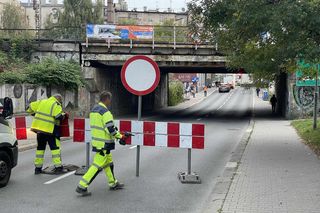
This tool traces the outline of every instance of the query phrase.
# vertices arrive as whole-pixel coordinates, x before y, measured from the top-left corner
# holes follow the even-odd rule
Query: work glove
[[[127,138],[124,134],[120,140],[119,139],[119,144],[125,146],[126,144],[126,140]]]
[[[64,118],[68,119],[69,117],[69,113],[68,112],[64,112],[63,114],[62,112],[63,118]]]

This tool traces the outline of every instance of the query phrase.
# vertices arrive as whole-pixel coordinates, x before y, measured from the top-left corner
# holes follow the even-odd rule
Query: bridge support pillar
[[[158,109],[169,106],[168,105],[168,83],[169,77],[168,73],[161,73],[161,77],[160,82],[156,90],[155,89],[154,104],[154,109]]]

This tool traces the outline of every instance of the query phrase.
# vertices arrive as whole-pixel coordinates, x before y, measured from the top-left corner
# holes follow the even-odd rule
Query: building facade
[[[49,18],[50,20],[51,18],[51,22],[54,23],[58,21],[58,17],[59,11],[63,11],[63,1],[59,0],[41,0],[39,9],[40,11],[40,29],[45,28],[45,24]],[[24,9],[25,15],[27,22],[27,24],[31,30],[36,28],[35,13],[35,11],[33,5],[33,0],[28,0],[28,2],[26,3],[21,3],[21,5]]]
[[[188,14],[186,11],[178,12],[173,12],[169,7],[167,11],[152,10],[148,10],[147,6],[140,11],[135,8],[132,10],[128,10],[128,6],[125,0],[119,0],[119,2],[115,4],[112,0],[108,0],[105,9],[105,22],[111,24],[117,24],[132,23],[138,25],[159,25],[163,24],[167,21],[172,21],[175,25],[180,26],[186,26],[188,23]]]

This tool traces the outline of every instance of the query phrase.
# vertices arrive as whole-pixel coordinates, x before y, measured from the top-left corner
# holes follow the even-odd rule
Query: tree
[[[85,39],[85,28],[86,24],[103,24],[104,19],[103,18],[103,0],[96,0],[96,3],[93,3],[92,0],[64,0],[64,10],[57,13],[58,20],[55,24],[50,16],[46,22],[46,29],[50,29],[43,35],[51,38],[53,37],[58,38],[62,38]]]
[[[13,3],[7,3],[9,4],[5,4],[1,16],[2,23],[1,24],[4,29],[21,29],[25,27],[25,24],[22,12],[19,6]]]
[[[204,0],[200,1],[194,0],[189,4],[189,8],[196,23],[202,27],[203,34],[207,35],[209,39],[218,41],[219,47],[222,52],[227,55],[229,61],[228,66],[235,68],[241,67],[250,72],[259,74],[262,78],[273,79],[279,72],[286,71],[292,71],[296,69],[296,61],[298,57],[303,57],[305,61],[312,63],[319,61],[320,29],[320,21],[317,17],[320,11],[320,0],[307,0],[303,1],[293,0],[248,0],[244,1],[234,0]]]
[[[292,72],[298,69],[297,61],[302,58],[306,64],[320,64],[320,19],[317,17],[320,12],[320,0],[246,0],[194,0],[189,5],[189,9],[195,18],[196,23],[203,26],[203,31],[208,33],[210,39],[218,41],[220,49],[228,58],[228,66],[235,68],[243,68],[248,72],[253,73],[255,77],[272,80],[282,72]],[[311,66],[307,74],[314,79],[318,71]],[[315,119],[317,110],[315,105]]]

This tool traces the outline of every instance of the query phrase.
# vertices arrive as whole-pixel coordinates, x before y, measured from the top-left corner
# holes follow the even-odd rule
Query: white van
[[[13,129],[9,121],[12,117],[13,109],[12,105],[12,101],[10,98],[6,98],[1,100],[0,109],[0,188],[6,186],[10,178],[12,168],[14,168],[17,164],[18,157],[18,153],[17,140],[13,132]]]

